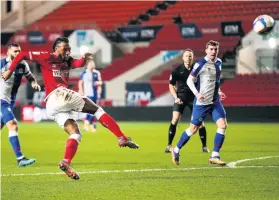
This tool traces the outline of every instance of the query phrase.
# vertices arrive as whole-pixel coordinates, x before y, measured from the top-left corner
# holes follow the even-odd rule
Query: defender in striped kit
[[[90,99],[95,103],[98,104],[98,102],[101,96],[102,88],[102,82],[101,73],[97,70],[95,68],[95,63],[92,59],[87,63],[86,70],[81,74],[79,82],[79,93],[82,95],[86,96]],[[85,118],[83,122],[84,124],[84,128],[86,131],[95,132],[96,130],[96,122],[97,120],[95,116],[91,114],[87,113]]]
[[[226,113],[222,104],[221,101],[225,99],[225,94],[221,92],[220,88],[220,84],[221,68],[222,63],[221,59],[217,58],[218,53],[219,49],[219,43],[211,40],[206,45],[206,56],[195,64],[190,75],[187,80],[187,84],[195,96],[194,104],[193,109],[190,127],[183,132],[180,139],[175,148],[172,149],[172,160],[175,165],[179,165],[180,161],[179,157],[181,148],[188,142],[192,135],[196,133],[198,129],[205,117],[209,114],[211,115],[217,126],[217,130],[214,141],[214,147],[209,161],[211,164],[226,165],[226,163],[220,159],[219,152],[223,144],[225,137],[226,127],[227,129]],[[196,82],[197,88],[195,85]]]
[[[30,70],[28,63],[24,60],[16,65],[15,70],[12,74],[10,78],[5,81],[4,79],[0,78],[1,88],[0,92],[1,106],[1,129],[6,125],[9,131],[8,136],[9,134],[9,140],[12,147],[17,160],[18,167],[26,166],[35,163],[35,158],[26,158],[23,153],[22,153],[18,135],[18,123],[14,115],[13,110],[16,98],[17,93],[23,76],[30,82],[32,87],[37,90],[41,89],[33,75]],[[1,74],[8,70],[9,67],[14,59],[21,51],[20,45],[13,43],[8,45],[8,50],[6,58],[1,59]]]

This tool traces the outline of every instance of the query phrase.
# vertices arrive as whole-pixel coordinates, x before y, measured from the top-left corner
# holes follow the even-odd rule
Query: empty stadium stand
[[[279,105],[279,73],[268,73],[266,74],[252,74],[238,75],[232,80],[226,80],[222,86],[222,89],[226,94],[228,98],[223,102],[227,106],[248,106],[252,105],[255,106],[268,105],[272,106],[275,105]]]
[[[186,48],[190,48],[194,50],[196,59],[203,57],[205,55],[204,52],[206,42],[210,39],[213,38],[220,42],[220,50],[219,54],[221,58],[225,51],[232,51],[239,41],[240,37],[221,37],[219,33],[210,35],[209,37],[204,37],[200,39],[183,39],[180,34],[178,28],[176,24],[171,24],[164,26],[158,34],[156,40],[150,42],[150,47],[140,47],[136,48],[134,52],[130,54],[127,54],[123,57],[116,60],[110,65],[105,68],[102,72],[104,80],[108,81],[127,71],[151,57],[157,55],[160,51],[167,50],[182,50]],[[162,79],[154,79],[157,80],[167,80],[165,75]]]
[[[152,17],[150,21],[143,22],[143,24],[149,25],[160,24],[168,24],[173,22],[172,18],[180,14],[183,22],[196,22],[203,21],[207,22],[214,21],[223,21],[244,20],[248,20],[252,21],[259,15],[264,14],[268,14],[274,17],[274,18],[278,18],[279,16],[278,10],[279,2],[273,1],[260,1],[252,3],[248,1],[208,1],[190,1],[179,1],[173,5],[169,5],[167,10],[161,10],[159,15]]]
[[[88,24],[97,24],[95,25],[103,31],[106,30],[111,30],[118,26],[126,26],[129,20],[133,18],[138,16],[140,13],[144,13],[149,8],[154,6],[156,2],[152,1],[120,1],[116,2],[112,1],[87,1],[85,4],[84,1],[70,1],[57,9],[54,12],[50,13],[41,19],[31,25],[28,29],[33,29],[39,26],[39,27],[44,28],[44,26],[50,28],[71,29],[76,28],[80,28],[81,24],[86,24],[90,27],[93,26]],[[86,28],[86,25],[83,27]]]

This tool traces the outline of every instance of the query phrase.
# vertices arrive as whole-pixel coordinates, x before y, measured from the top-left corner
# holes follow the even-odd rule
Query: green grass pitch
[[[22,149],[26,157],[33,157],[38,159],[34,165],[23,168],[18,168],[8,140],[7,128],[3,129],[1,135],[1,194],[2,200],[24,200],[79,199],[83,200],[100,199],[120,200],[143,199],[231,199],[278,199],[279,193],[279,125],[274,123],[230,123],[227,131],[226,138],[221,154],[223,160],[228,162],[264,157],[270,158],[258,160],[248,160],[238,163],[235,168],[210,166],[208,162],[209,154],[201,152],[201,143],[197,133],[181,151],[181,164],[178,168],[172,164],[170,154],[165,154],[164,150],[167,142],[167,132],[169,123],[153,123],[149,122],[143,123],[120,123],[123,131],[141,146],[139,150],[118,147],[116,138],[107,130],[99,125],[96,133],[83,132],[82,142],[76,156],[73,161],[73,166],[78,172],[82,172],[78,181],[71,180],[64,174],[60,173],[57,164],[63,158],[65,142],[68,137],[55,122],[28,124],[20,123],[19,131]],[[211,150],[217,125],[212,123],[207,123],[208,145]],[[177,129],[175,144],[183,131],[189,123],[181,123]]]

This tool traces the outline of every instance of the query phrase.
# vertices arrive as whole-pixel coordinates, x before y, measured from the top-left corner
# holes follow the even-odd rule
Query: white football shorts
[[[49,117],[58,123],[58,124],[61,128],[65,128],[64,127],[65,122],[69,119],[77,120],[78,114],[83,109],[85,102],[82,95],[72,90],[68,89],[64,87],[60,87],[52,91],[50,95],[48,95],[46,105],[46,110]]]

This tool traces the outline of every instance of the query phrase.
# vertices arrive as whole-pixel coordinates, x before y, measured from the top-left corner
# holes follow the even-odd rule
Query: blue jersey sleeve
[[[101,74],[98,70],[97,73],[98,77],[97,75],[98,78],[97,79],[98,81],[102,81]]]
[[[80,80],[84,80],[83,79],[85,72],[82,72],[80,76]]]
[[[194,65],[192,70],[191,73],[192,76],[197,77],[199,74],[201,70],[206,62],[206,61],[207,60],[203,59],[201,60]]]
[[[6,58],[2,58],[4,59],[1,59],[1,73],[2,73],[6,70],[5,67],[7,63],[6,60]]]

